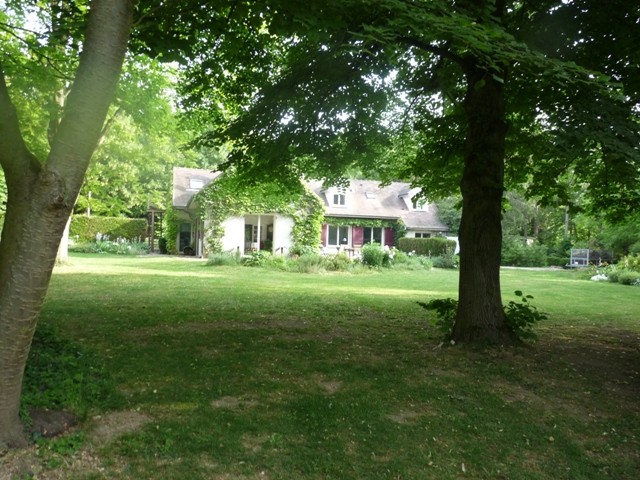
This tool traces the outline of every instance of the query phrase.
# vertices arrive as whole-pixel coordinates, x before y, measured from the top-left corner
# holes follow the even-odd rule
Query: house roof
[[[194,195],[212,181],[221,175],[221,172],[202,169],[178,167],[173,167],[173,206],[177,208],[187,208]]]
[[[309,181],[305,182],[310,190],[316,194],[324,205],[326,216],[333,217],[362,218],[388,220],[402,219],[407,228],[414,230],[428,230],[445,231],[449,229],[440,221],[436,205],[429,203],[425,204],[424,209],[419,211],[411,210],[412,198],[420,189],[411,188],[409,183],[395,182],[381,188],[379,181],[367,180],[351,180],[345,192],[345,206],[339,206],[333,205],[333,194],[338,192],[336,188],[323,188],[323,181]],[[191,168],[173,167],[173,206],[177,208],[187,208],[195,194],[222,174],[222,172]]]
[[[381,188],[379,182],[370,180],[350,180],[349,185],[346,189],[344,206],[333,205],[332,197],[336,189],[324,189],[322,181],[311,181],[307,182],[308,187],[317,195],[324,204],[326,216],[355,218],[392,219],[401,219],[409,229],[424,229],[445,231],[449,229],[439,220],[437,208],[434,204],[426,203],[423,210],[413,212],[410,208],[412,195],[418,192],[418,189],[412,189],[409,183],[395,182]]]

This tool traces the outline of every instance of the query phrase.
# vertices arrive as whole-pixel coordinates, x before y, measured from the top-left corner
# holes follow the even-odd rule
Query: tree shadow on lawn
[[[490,417],[505,408],[521,413],[523,425],[514,427],[515,437],[528,425],[548,436],[548,443],[564,436],[594,465],[592,473],[610,467],[622,478],[634,466],[640,466],[637,432],[640,421],[640,336],[635,332],[606,328],[538,327],[539,341],[532,345],[518,348],[479,350],[456,347],[439,349],[432,331],[419,333],[414,325],[404,328],[398,324],[389,324],[380,329],[354,331],[340,327],[340,335],[330,339],[338,345],[330,353],[349,353],[328,358],[309,358],[304,352],[292,362],[287,389],[279,392],[277,401],[256,391],[256,399],[248,403],[236,394],[209,400],[212,415],[246,416],[248,412],[238,406],[251,406],[256,423],[250,432],[238,432],[240,444],[278,474],[279,460],[272,459],[272,443],[278,443],[278,456],[292,448],[284,439],[275,442],[269,418],[261,418],[261,407],[269,406],[272,415],[279,416],[306,397],[313,406],[327,403],[319,397],[334,396],[338,406],[342,398],[357,399],[362,394],[363,408],[372,407],[370,416],[380,423],[379,430],[385,432],[384,421],[396,425],[389,431],[424,430],[425,426],[453,421],[458,417],[474,416],[474,403],[486,395],[495,395],[495,411],[478,414],[478,422],[491,422]],[[95,437],[77,455],[83,462],[63,461],[53,465],[30,449],[0,459],[0,465],[15,473],[37,472],[40,478],[66,478],[66,474],[81,476],[109,464],[114,458],[101,458],[100,440]],[[264,355],[289,353],[295,356],[299,350],[289,348],[287,344],[324,345],[329,340],[304,324],[282,330],[283,322],[274,320],[273,325],[263,325],[270,337],[252,336],[255,348],[272,349]],[[564,462],[566,453],[546,453],[544,447],[525,451],[530,465],[522,467],[540,475],[545,462]],[[215,328],[198,330],[195,326],[166,332],[161,327],[158,333],[171,335],[178,343],[184,334],[185,342],[195,331],[211,340],[210,348],[217,349]],[[394,388],[407,388],[396,393],[380,389],[383,384],[360,374],[374,371]],[[469,448],[462,438],[451,436],[442,431],[440,441],[462,449]],[[382,458],[391,463],[401,450],[390,448]],[[207,454],[196,451],[193,456],[205,463],[211,460]],[[360,461],[358,447],[354,444],[347,453]],[[281,424],[297,435],[302,435],[294,423]],[[226,324],[225,328],[242,332],[247,326]],[[513,454],[508,445],[493,446],[507,455]],[[429,394],[419,395],[430,388],[437,390],[441,399]],[[366,395],[380,396],[372,404],[367,404]],[[104,438],[104,447],[118,438],[112,436]],[[405,445],[404,449],[420,451],[418,447]],[[129,460],[117,457],[115,466]],[[274,339],[278,339],[278,347],[268,347]],[[489,436],[488,445],[500,438]],[[616,467],[619,462],[627,462],[627,467]],[[200,347],[197,356],[207,357]],[[225,464],[215,464],[223,473]],[[513,463],[527,463],[520,458]]]

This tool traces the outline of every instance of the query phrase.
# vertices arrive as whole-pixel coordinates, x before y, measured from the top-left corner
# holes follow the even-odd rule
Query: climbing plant
[[[325,219],[327,223],[336,226],[352,226],[378,228],[390,228],[394,230],[396,241],[406,235],[406,226],[402,220],[367,219],[346,217],[326,217]]]
[[[229,217],[260,213],[272,213],[289,216],[295,221],[292,233],[294,246],[308,246],[315,247],[319,243],[324,214],[322,205],[317,197],[302,184],[284,189],[281,185],[274,182],[264,182],[249,184],[231,172],[210,184],[197,195],[201,217],[207,220],[208,229],[207,234],[209,251],[216,253],[222,252],[222,238],[224,234],[223,221]]]

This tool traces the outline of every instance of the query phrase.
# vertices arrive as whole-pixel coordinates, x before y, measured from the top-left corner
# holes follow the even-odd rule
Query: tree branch
[[[397,38],[401,43],[432,53],[441,57],[446,58],[461,65],[465,62],[464,58],[454,53],[449,49],[445,47],[440,47],[413,37],[405,36],[401,36]]]
[[[25,143],[20,130],[17,112],[11,100],[1,62],[0,65],[0,163],[5,174],[8,184],[12,179],[22,175],[26,169],[30,168],[36,170],[40,169],[41,165],[35,157],[29,150]]]
[[[61,176],[65,177],[71,190],[79,189],[91,157],[98,143],[106,115],[114,95],[127,48],[132,18],[133,8],[131,0],[92,0],[84,46],[74,83],[69,94],[62,118],[47,162],[48,166],[58,171]]]

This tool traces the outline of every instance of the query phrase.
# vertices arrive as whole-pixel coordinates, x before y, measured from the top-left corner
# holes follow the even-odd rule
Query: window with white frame
[[[349,245],[349,226],[340,226],[328,225],[327,240],[327,246],[334,246]]]
[[[416,232],[415,234],[415,238],[431,238],[431,233],[421,232]]]
[[[377,243],[383,246],[383,229],[379,227],[363,227],[363,244],[372,243]]]
[[[346,204],[346,188],[344,187],[336,187],[332,198],[332,202],[333,206],[345,206]]]

